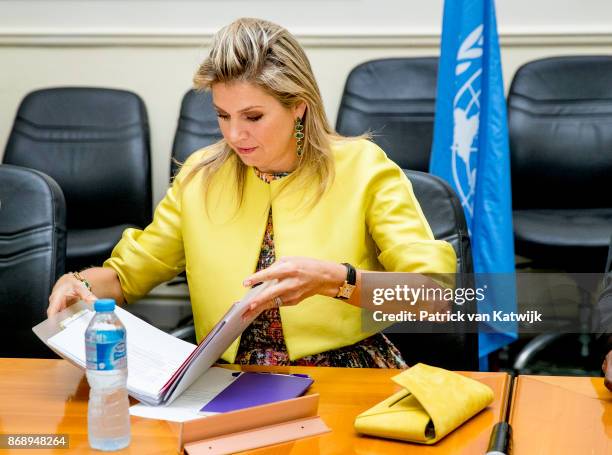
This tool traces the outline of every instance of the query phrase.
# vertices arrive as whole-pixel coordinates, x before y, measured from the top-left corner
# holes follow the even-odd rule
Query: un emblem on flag
[[[473,215],[473,204],[476,182],[478,141],[483,45],[483,25],[481,24],[474,29],[463,41],[459,47],[455,72],[459,88],[456,93],[453,102],[453,139],[451,147],[452,155],[452,169],[454,182],[463,207],[470,219]]]

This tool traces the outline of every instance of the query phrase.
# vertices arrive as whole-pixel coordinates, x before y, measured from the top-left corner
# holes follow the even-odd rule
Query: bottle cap
[[[116,303],[114,299],[99,299],[95,301],[94,306],[94,310],[97,312],[107,312],[114,311],[114,310]]]

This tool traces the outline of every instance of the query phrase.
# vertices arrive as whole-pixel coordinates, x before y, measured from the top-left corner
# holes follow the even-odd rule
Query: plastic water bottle
[[[129,402],[127,392],[127,372],[126,331],[124,326],[114,313],[115,303],[114,299],[99,299],[94,304],[95,314],[85,332],[87,379],[90,386],[90,392],[88,408],[88,435],[89,443],[92,448],[107,451],[119,450],[128,446],[130,442],[130,429]]]

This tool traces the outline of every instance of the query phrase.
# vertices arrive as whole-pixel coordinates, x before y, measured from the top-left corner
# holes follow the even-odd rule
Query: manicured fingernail
[[[249,310],[254,310],[256,306],[255,304],[251,304],[249,307]]]
[[[243,286],[249,286],[251,285],[251,281],[248,279],[243,281]]]

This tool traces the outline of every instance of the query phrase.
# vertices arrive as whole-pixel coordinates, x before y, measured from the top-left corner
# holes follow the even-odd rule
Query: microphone
[[[512,429],[509,423],[505,421],[501,421],[494,425],[490,438],[487,450],[486,455],[508,455],[510,452],[510,444],[512,433]]]
[[[495,424],[492,430],[487,449],[486,455],[509,455],[511,452],[512,428],[509,423],[510,411],[510,406],[512,398],[514,376],[514,372],[510,377],[509,386],[509,391],[507,395],[507,399],[505,405],[504,419],[501,421]]]

